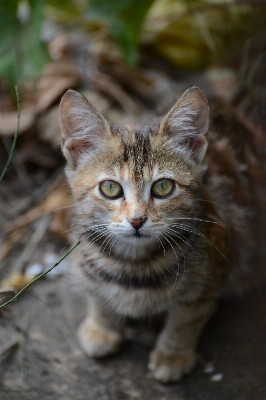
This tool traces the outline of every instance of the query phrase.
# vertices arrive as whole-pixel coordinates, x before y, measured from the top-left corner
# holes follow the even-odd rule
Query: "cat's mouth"
[[[132,235],[135,237],[139,238],[143,237],[143,235],[137,231]]]
[[[149,238],[149,235],[143,234],[137,231],[132,234],[129,234],[125,235],[125,237],[130,238],[134,237],[135,238],[140,239]]]
[[[142,239],[150,237],[148,236],[150,235],[143,234],[137,231],[132,235],[132,236],[138,239]]]

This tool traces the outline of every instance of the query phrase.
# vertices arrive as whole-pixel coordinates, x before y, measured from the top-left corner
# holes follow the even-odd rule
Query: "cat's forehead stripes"
[[[127,176],[136,183],[138,187],[142,187],[144,183],[145,177],[144,178],[145,171],[148,172],[152,167],[151,147],[150,138],[150,133],[154,131],[155,128],[151,128],[145,129],[137,125],[128,125],[123,126],[123,129],[117,129],[113,128],[113,132],[115,135],[119,135],[121,142],[122,150],[119,158],[119,162],[121,170],[122,175]]]

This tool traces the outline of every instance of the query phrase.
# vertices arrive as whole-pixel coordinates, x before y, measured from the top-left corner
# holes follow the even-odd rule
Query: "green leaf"
[[[136,64],[138,60],[137,43],[142,23],[147,12],[154,0],[90,0],[88,3],[87,14],[89,19],[93,20],[97,19],[104,20],[110,23],[111,30],[111,34],[117,42],[121,49],[128,64],[132,66]]]
[[[71,25],[80,22],[81,15],[83,14],[86,4],[82,1],[68,0],[64,0],[62,3],[62,0],[46,0],[47,4],[47,14],[54,20],[58,23],[64,25]]]
[[[32,0],[24,1],[14,0],[10,1],[0,0],[0,23],[1,29],[0,52],[0,76],[6,79],[10,89],[19,79],[34,79],[39,75],[44,64],[49,59],[47,50],[41,39],[41,31],[44,18],[44,13],[46,2],[45,0]],[[25,21],[18,17],[18,9],[21,5],[28,8],[29,14]]]
[[[18,1],[11,1],[11,2],[2,0],[0,7],[0,23],[1,29],[0,52],[0,75],[4,76],[11,84],[11,85],[15,83],[16,69],[15,59],[16,45],[16,40],[19,35],[19,23],[16,17],[16,13]]]
[[[21,40],[22,51],[23,68],[22,73],[22,77],[27,78],[36,78],[40,73],[44,64],[49,60],[49,57],[47,49],[41,39],[41,31],[45,13],[46,0],[28,0],[31,7],[31,13],[29,23],[22,27],[22,32],[23,36]]]

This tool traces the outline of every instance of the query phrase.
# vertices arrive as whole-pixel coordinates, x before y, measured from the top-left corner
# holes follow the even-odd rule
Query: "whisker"
[[[182,253],[182,254],[185,260],[185,255],[181,247],[170,235],[170,234],[170,233],[169,233],[168,233],[168,237],[176,244]],[[174,232],[172,233],[171,234],[173,234],[175,235],[173,236],[177,236],[174,234],[177,233],[173,230],[169,228],[166,228],[166,231],[169,232],[169,231],[172,232],[170,231]]]
[[[201,255],[191,244],[188,240],[187,241],[184,235],[183,235],[179,232],[175,231],[175,230],[168,227],[167,230],[170,230],[175,237],[177,237],[190,248],[193,252],[194,253],[196,253],[196,257],[198,258],[198,255],[204,262],[204,260]]]
[[[197,218],[191,217],[166,217],[166,219],[178,221],[179,220],[190,220],[209,223],[216,224],[220,224],[216,221],[214,221]]]
[[[159,245],[161,245],[163,249],[164,255],[165,257],[165,251],[166,253],[165,248],[163,244],[158,235],[157,234],[156,239],[159,241]]]
[[[199,236],[200,236],[211,246],[220,253],[229,264],[230,266],[231,264],[229,261],[221,251],[206,237],[203,233],[199,231],[194,227],[188,226],[190,225],[180,224],[177,223],[172,225],[172,226],[176,226],[183,230],[194,233]]]
[[[76,225],[76,226],[62,232],[62,234],[66,233],[75,229],[76,229],[81,226],[85,226],[82,224],[78,224],[80,225]]]
[[[174,252],[175,256],[177,260],[178,267],[178,271],[177,271],[174,283],[172,287],[168,293],[168,295],[170,295],[174,288],[176,284],[179,274],[180,267],[179,264],[179,260],[175,250],[173,246],[169,240],[163,235],[162,236],[170,245]],[[167,236],[170,238],[170,235]]]
[[[96,225],[88,227],[82,231],[77,232],[77,234],[79,234],[92,231],[92,230],[94,231],[98,231],[103,229],[108,225],[104,224],[100,224],[102,225]]]
[[[119,237],[120,236],[116,236],[113,241],[109,250],[109,257],[111,253],[111,251],[115,243]]]
[[[100,250],[101,248],[104,244],[106,241],[106,243],[102,251],[102,255],[103,254],[106,248],[112,239],[113,238],[113,234],[111,233],[110,233],[103,242],[101,246],[100,245]]]
[[[184,256],[184,260],[183,269],[181,272],[182,272],[180,280],[178,286],[180,286],[182,282],[185,272],[186,267],[185,260],[185,256],[182,250],[181,250]],[[177,278],[176,278],[175,282],[169,293],[170,294],[174,288],[175,284],[176,284]],[[174,241],[176,243],[170,235],[167,236]]]
[[[225,207],[221,204],[214,202],[202,199],[194,199],[197,201],[205,202],[210,203],[216,205],[225,209]]]
[[[86,253],[90,247],[92,245],[101,238],[105,236],[108,231],[106,228],[105,230],[104,230],[100,232],[94,232],[85,239],[87,240],[91,237],[96,234],[96,237],[92,239],[92,240],[86,248],[83,253],[83,254],[87,254]]]

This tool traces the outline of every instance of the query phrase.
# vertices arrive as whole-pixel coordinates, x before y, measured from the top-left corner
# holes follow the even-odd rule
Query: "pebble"
[[[213,375],[212,375],[210,379],[212,382],[219,382],[223,380],[223,374],[221,373],[217,373]]]
[[[59,264],[46,275],[47,278],[53,279],[57,277],[62,275],[67,268],[67,260],[64,260]],[[58,262],[60,258],[61,257],[54,253],[48,253],[44,256],[44,260],[45,270],[46,270],[50,268]]]
[[[214,367],[214,363],[212,362],[208,362],[206,363],[205,363],[203,371],[205,373],[213,373],[215,368]]]
[[[41,263],[36,263],[31,265],[30,265],[26,268],[25,273],[26,277],[30,278],[34,278],[43,272],[43,265],[39,264]]]

